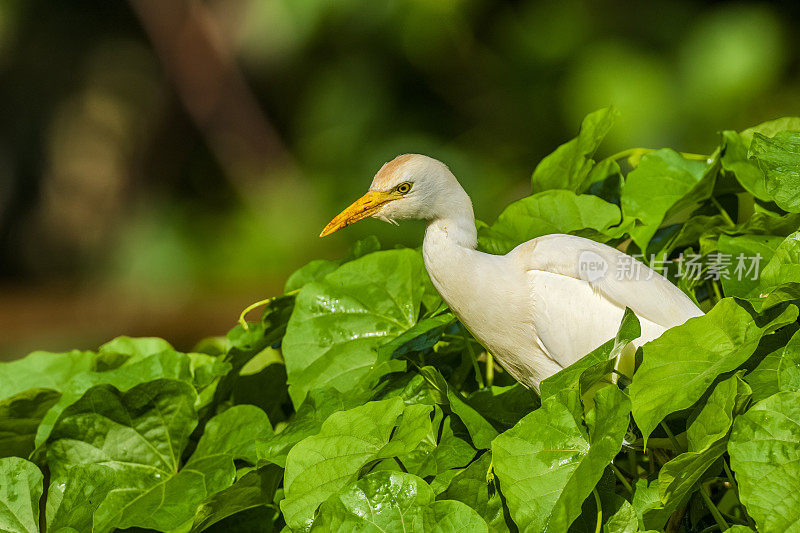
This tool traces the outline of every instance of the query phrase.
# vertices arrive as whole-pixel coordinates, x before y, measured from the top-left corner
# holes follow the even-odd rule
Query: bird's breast
[[[496,256],[461,247],[431,246],[427,240],[423,250],[426,268],[436,289],[453,312],[483,346],[487,348],[516,379],[530,386],[536,386],[538,382],[537,376],[545,373],[550,374],[558,369],[541,348],[534,324],[528,282],[523,271],[506,256]]]

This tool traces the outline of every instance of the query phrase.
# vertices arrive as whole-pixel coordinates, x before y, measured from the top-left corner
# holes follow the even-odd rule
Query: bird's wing
[[[704,314],[690,298],[664,277],[632,257],[612,247],[580,237],[563,234],[554,234],[537,238],[520,245],[509,254],[527,270],[548,272],[588,282],[593,289],[611,302],[622,308],[629,307],[640,317],[666,328],[681,324],[690,318]]]

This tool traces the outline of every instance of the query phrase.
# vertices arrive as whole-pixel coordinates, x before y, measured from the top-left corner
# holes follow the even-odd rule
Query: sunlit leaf
[[[735,473],[741,499],[761,531],[796,531],[800,522],[800,392],[781,392],[756,404],[746,413],[736,419],[728,445],[732,468]]]
[[[421,301],[429,282],[419,252],[411,250],[392,250],[370,254],[341,266],[322,281],[305,285],[300,292],[283,341],[283,348],[292,400],[297,407],[301,404],[309,390],[334,387],[344,392],[353,387],[378,361],[377,349],[381,344],[413,327],[419,316]]]
[[[355,479],[361,468],[371,462],[394,457],[414,450],[424,436],[424,431],[412,430],[408,425],[412,420],[406,422],[406,430],[398,429],[396,436],[392,435],[404,408],[402,400],[397,397],[387,400],[370,402],[350,410],[334,413],[325,420],[318,434],[306,438],[293,447],[287,456],[284,483],[286,497],[280,504],[288,525],[294,529],[307,529],[311,524],[315,510],[320,503]]]
[[[312,531],[369,531],[439,532],[458,531],[479,533],[488,531],[486,523],[474,510],[459,501],[447,500],[434,500],[434,492],[423,479],[408,473],[380,471],[370,474],[349,486],[321,505],[319,513],[312,526]]]
[[[39,502],[43,489],[43,474],[36,465],[24,459],[15,457],[0,458],[0,531],[11,533],[35,533],[39,531]]]
[[[749,150],[749,155],[754,158],[765,177],[765,188],[767,193],[779,207],[790,212],[800,212],[800,196],[798,192],[800,188],[800,131],[778,131],[772,138],[756,132]]]
[[[646,439],[666,415],[689,407],[701,397],[717,376],[735,369],[752,355],[762,336],[797,319],[797,308],[791,305],[782,313],[760,327],[748,311],[731,298],[720,301],[707,315],[690,319],[684,324],[668,330],[658,338],[642,346],[643,361],[633,378],[630,388],[633,416]]]
[[[689,450],[668,461],[659,471],[659,492],[662,502],[681,502],[697,488],[696,484],[710,467],[726,450],[727,436],[733,421],[734,416],[744,409],[751,394],[749,387],[737,374],[728,379],[717,384],[701,410],[690,422],[687,432]]]
[[[480,248],[494,254],[505,254],[518,245],[536,237],[556,233],[570,233],[593,238],[603,241],[621,237],[626,229],[618,226],[622,220],[620,210],[617,206],[592,195],[578,195],[570,191],[554,190],[538,193],[513,203],[505,209],[491,226],[479,226],[478,231]]]
[[[196,396],[192,386],[180,381],[156,380],[121,392],[107,385],[94,387],[62,413],[50,437],[47,457],[54,479],[48,496],[60,505],[48,505],[48,522],[52,528],[73,527],[78,530],[109,531],[114,528],[141,527],[162,530],[174,529],[193,517],[199,505],[208,497],[230,486],[236,475],[234,459],[255,461],[255,440],[271,430],[265,414],[254,406],[236,406],[211,419],[193,454],[185,465],[181,465],[181,455],[197,422],[194,406]]]
[[[535,169],[532,178],[532,192],[536,193],[551,189],[564,189],[576,192],[583,190],[588,184],[588,176],[594,165],[593,157],[600,144],[613,125],[619,113],[614,107],[607,107],[589,114],[583,121],[577,137],[560,146],[556,151],[544,158]]]
[[[634,241],[642,250],[646,250],[649,242],[662,222],[679,213],[689,210],[710,196],[714,185],[714,164],[686,159],[671,149],[663,149],[644,155],[636,169],[628,174],[622,190],[621,203],[622,212],[626,220],[636,220],[636,226],[629,231]]]
[[[498,436],[492,443],[494,468],[514,521],[521,529],[564,531],[580,513],[581,505],[599,480],[609,462],[619,451],[629,423],[630,402],[625,394],[615,387],[607,387],[598,391],[588,433],[581,422],[582,407],[576,391],[565,391],[544,401],[541,408],[526,416],[513,428]]]

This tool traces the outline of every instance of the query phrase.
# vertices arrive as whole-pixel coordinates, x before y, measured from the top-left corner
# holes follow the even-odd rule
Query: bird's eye
[[[406,182],[401,184],[396,187],[396,191],[402,194],[406,194],[410,191],[412,186],[410,182]]]

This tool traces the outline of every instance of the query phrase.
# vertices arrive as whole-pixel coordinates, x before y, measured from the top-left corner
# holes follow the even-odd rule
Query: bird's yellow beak
[[[320,237],[324,237],[333,233],[347,226],[372,215],[382,206],[387,203],[398,198],[398,195],[392,191],[369,191],[344,210],[331,221],[321,232]]]

